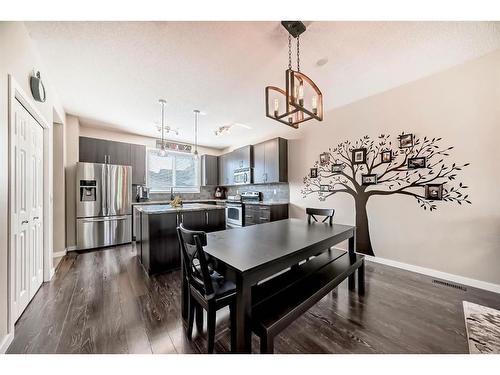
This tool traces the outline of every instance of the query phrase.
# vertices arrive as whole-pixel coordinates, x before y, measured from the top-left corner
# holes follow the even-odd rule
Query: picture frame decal
[[[407,165],[408,169],[415,169],[422,168],[426,168],[426,158],[424,157],[414,157],[408,159],[408,163]]]
[[[353,149],[352,152],[352,163],[355,165],[362,164],[366,163],[366,158],[367,152],[366,148],[360,148],[356,149]]]
[[[425,186],[425,198],[429,200],[442,200],[443,198],[443,184],[428,184],[426,185]]]
[[[408,148],[413,147],[414,143],[414,137],[412,133],[407,133],[409,134],[401,134],[399,137],[399,148]]]
[[[381,152],[381,158],[380,163],[390,163],[392,160],[393,159],[392,150],[386,150]]]
[[[378,178],[376,174],[364,174],[361,176],[362,180],[362,185],[366,186],[371,185],[376,185],[378,182]]]

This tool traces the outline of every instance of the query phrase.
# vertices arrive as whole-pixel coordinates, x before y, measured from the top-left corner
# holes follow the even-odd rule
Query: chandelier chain
[[[301,35],[297,36],[297,71],[300,72],[300,36]]]
[[[291,40],[291,36],[289,33],[288,38],[288,69],[292,70],[292,55]]]

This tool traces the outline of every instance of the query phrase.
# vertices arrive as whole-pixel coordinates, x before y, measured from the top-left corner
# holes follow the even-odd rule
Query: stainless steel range
[[[77,197],[77,250],[102,247],[131,242],[131,230],[132,170],[130,166],[90,163],[79,162],[77,166],[77,179],[76,183]]]
[[[231,196],[228,196],[226,203],[226,225],[231,228],[240,227],[244,226],[244,219],[245,215],[244,210],[244,202],[253,201],[262,201],[262,193],[255,191],[249,191],[247,192],[243,192],[240,196],[239,194]]]
[[[241,195],[238,194],[234,195],[229,195],[226,201],[226,226],[230,228],[235,228],[243,226],[243,221],[244,217],[243,206],[241,198]]]

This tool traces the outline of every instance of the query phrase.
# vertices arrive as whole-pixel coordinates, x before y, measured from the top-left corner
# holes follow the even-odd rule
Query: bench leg
[[[365,267],[364,260],[363,262],[359,268],[358,269],[358,294],[360,295],[364,295],[365,291]]]
[[[274,338],[265,335],[260,338],[260,350],[261,354],[273,354],[274,350]]]

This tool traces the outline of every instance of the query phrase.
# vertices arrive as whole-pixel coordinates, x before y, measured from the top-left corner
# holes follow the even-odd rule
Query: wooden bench
[[[260,337],[261,353],[273,353],[274,337],[310,308],[347,278],[358,270],[358,294],[364,294],[364,256],[331,249],[308,261],[255,287],[252,292],[253,297],[252,306],[252,329]]]

